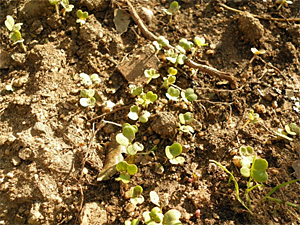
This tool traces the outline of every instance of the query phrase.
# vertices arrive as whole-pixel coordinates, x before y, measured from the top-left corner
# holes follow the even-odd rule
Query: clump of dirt
[[[58,17],[54,6],[47,1],[36,2],[32,0],[14,1],[0,1],[0,88],[0,224],[124,224],[125,220],[143,219],[142,214],[155,206],[150,200],[150,191],[156,191],[160,198],[160,206],[165,214],[170,208],[180,211],[182,224],[265,224],[269,223],[294,224],[299,221],[300,209],[269,200],[259,201],[275,186],[299,178],[300,139],[297,135],[293,136],[293,141],[279,138],[276,132],[292,122],[299,126],[300,102],[299,0],[278,9],[278,5],[269,1],[179,1],[180,11],[171,16],[165,14],[163,9],[168,8],[171,2],[163,0],[147,1],[130,1],[145,21],[148,29],[157,36],[164,35],[174,47],[182,37],[192,41],[195,36],[204,37],[208,45],[194,50],[188,57],[196,62],[230,75],[236,80],[236,88],[227,80],[185,65],[177,65],[176,88],[183,90],[192,87],[199,98],[191,103],[168,101],[162,84],[170,66],[163,51],[156,51],[149,40],[132,19],[126,32],[119,34],[114,26],[114,10],[119,9],[129,13],[128,1],[86,0],[69,2],[75,7],[63,17],[63,7],[59,5],[60,13]],[[232,161],[241,146],[252,146],[258,158],[267,159],[269,166],[267,172],[269,177],[262,190],[253,190],[249,195],[252,200],[252,216],[237,200],[235,188],[227,173],[209,160],[218,161],[236,176],[240,189],[240,196],[244,202],[247,180],[241,176],[239,170]],[[158,99],[146,109],[152,114],[146,124],[130,120],[127,115],[135,100],[129,92],[129,84],[144,85],[145,92],[152,91],[158,95]],[[137,124],[138,130],[134,140],[144,145],[144,151],[137,157],[127,157],[123,147],[117,144],[115,138],[124,123]],[[79,78],[80,73],[98,74],[100,81],[94,88],[98,99],[94,107],[82,107],[79,102],[81,90],[87,88]],[[123,159],[136,163],[139,172],[132,176],[129,184],[118,183],[115,179],[118,175],[115,164]],[[271,197],[299,206],[299,181],[275,191]],[[8,14],[14,17],[16,23],[23,23],[21,30],[27,52],[9,39],[9,33],[4,23]],[[172,165],[165,154],[165,148],[176,142],[182,144],[185,161],[182,165]],[[193,133],[185,133],[179,130],[179,114],[190,111],[194,114]],[[145,203],[135,206],[131,203],[126,193],[136,185],[142,186]],[[162,75],[148,84],[143,72],[150,67],[154,68]],[[76,23],[78,9],[89,12],[89,17],[84,25]],[[259,114],[259,123],[246,125],[251,109]],[[252,47],[266,50],[265,54],[253,56]],[[151,19],[145,16],[146,9],[153,12]],[[13,91],[7,89],[7,85],[12,85]]]

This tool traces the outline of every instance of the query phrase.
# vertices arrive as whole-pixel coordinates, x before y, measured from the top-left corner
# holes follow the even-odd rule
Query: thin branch
[[[300,22],[300,18],[281,18],[265,17],[261,16],[250,13],[253,17],[260,19],[267,20],[275,21],[286,22]],[[247,11],[242,11],[228,6],[222,3],[220,3],[221,6],[228,10],[232,11],[233,12],[240,13],[244,13]]]
[[[199,71],[206,73],[210,75],[218,77],[218,78],[228,80],[231,84],[232,88],[237,88],[237,82],[235,78],[230,73],[222,72],[214,68],[201,64],[199,64],[189,59],[185,59],[185,64],[190,67],[195,69],[199,69]],[[138,26],[142,33],[145,37],[152,41],[157,41],[158,37],[150,31],[148,29],[145,25],[132,5],[129,0],[125,0],[129,8],[129,11],[132,18]],[[167,46],[167,48],[175,48],[172,46]]]

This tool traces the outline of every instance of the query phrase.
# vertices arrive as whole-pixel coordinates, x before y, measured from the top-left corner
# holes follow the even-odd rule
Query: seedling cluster
[[[23,23],[16,23],[15,25],[15,22],[12,16],[8,15],[6,18],[5,23],[6,28],[10,31],[10,39],[14,42],[13,44],[21,43],[20,44],[25,53],[27,50],[24,44],[23,45],[24,39],[23,39],[20,31],[21,29],[21,25],[22,27]]]
[[[82,84],[86,87],[88,88],[86,89],[82,89],[80,93],[81,98],[80,99],[80,105],[84,107],[94,107],[96,103],[96,97],[97,99],[96,92],[93,88],[94,87],[98,85],[101,81],[98,75],[99,74],[93,74],[90,76],[84,73],[81,73],[80,76]]]
[[[55,6],[56,12],[59,17],[60,14],[59,7],[59,3],[63,8],[63,16],[65,16],[66,12],[71,12],[74,7],[74,5],[69,4],[69,0],[49,0],[49,2],[50,4]]]

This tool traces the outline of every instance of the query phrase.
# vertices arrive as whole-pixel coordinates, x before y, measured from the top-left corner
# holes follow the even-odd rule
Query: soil
[[[232,74],[238,82],[235,89],[226,81],[186,66],[178,66],[176,86],[185,89],[192,86],[199,99],[191,103],[167,101],[165,89],[161,85],[170,65],[163,57],[162,51],[149,62],[130,66],[144,52],[149,52],[148,46],[153,42],[144,37],[132,18],[126,32],[119,34],[114,25],[114,10],[118,8],[127,10],[126,3],[105,0],[89,1],[70,1],[74,6],[72,12],[57,16],[54,7],[47,1],[24,0],[16,1],[0,1],[0,36],[1,50],[0,73],[0,224],[124,224],[125,220],[138,219],[143,222],[142,213],[155,207],[149,200],[149,191],[156,191],[160,197],[163,212],[173,209],[180,210],[182,224],[300,224],[300,210],[274,201],[260,201],[274,186],[299,178],[300,138],[296,135],[292,141],[276,138],[275,131],[293,122],[299,126],[300,102],[300,22],[285,20],[285,18],[300,18],[300,2],[296,0],[291,4],[278,9],[273,1],[231,1],[185,0],[179,1],[181,11],[170,17],[162,11],[170,6],[171,1],[161,0],[130,0],[135,9],[141,13],[143,7],[151,9],[154,15],[146,24],[150,31],[159,36],[163,34],[174,46],[182,37],[192,41],[195,36],[204,37],[209,45],[198,49],[192,57],[195,61]],[[96,181],[105,163],[106,154],[114,141],[114,136],[122,129],[112,123],[124,124],[126,122],[139,125],[135,140],[144,144],[146,152],[157,144],[156,154],[141,155],[136,162],[138,173],[131,177],[129,185],[123,185],[114,179],[119,175],[114,173],[106,180]],[[252,146],[258,157],[266,159],[269,164],[268,173],[269,177],[262,190],[255,189],[250,193],[252,216],[237,200],[234,186],[224,171],[209,160],[216,160],[234,174],[240,186],[241,197],[244,201],[247,179],[242,177],[232,160],[241,146]],[[148,106],[151,116],[147,123],[137,123],[128,118],[129,107],[134,104],[135,98],[130,95],[128,81],[134,81],[129,70],[156,65],[161,77],[144,86],[146,91],[153,90],[158,96],[158,100]],[[84,87],[79,80],[79,73],[99,74],[101,81],[96,89],[102,100],[93,107],[84,108],[79,104],[80,92]],[[13,45],[4,23],[7,15],[12,15],[17,23],[23,23],[21,31],[28,52],[23,52],[19,44]],[[272,197],[300,205],[300,183],[296,182],[277,190]],[[183,145],[184,165],[173,165],[166,159],[164,148],[176,141]],[[178,114],[193,111],[196,123],[193,124],[195,131],[191,136],[178,131]],[[136,185],[142,185],[145,203],[134,207],[126,196],[126,191]],[[76,24],[76,12],[79,8],[89,12],[86,24]],[[245,125],[251,108],[260,115],[261,121],[257,124]],[[266,50],[265,54],[253,58],[252,47]],[[104,105],[107,99],[116,104],[112,111]],[[234,12],[223,7],[222,3],[245,13]],[[282,21],[256,18],[252,15],[270,18],[283,18]],[[138,69],[135,76],[143,80],[143,69]],[[13,82],[14,91],[6,91],[5,86]],[[161,163],[163,170],[158,168]]]

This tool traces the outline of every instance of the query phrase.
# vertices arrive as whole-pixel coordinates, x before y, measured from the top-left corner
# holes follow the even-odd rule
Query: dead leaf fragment
[[[114,17],[113,21],[118,32],[122,34],[123,33],[127,31],[129,23],[130,23],[130,15],[124,11],[119,9],[116,9],[114,12]]]

